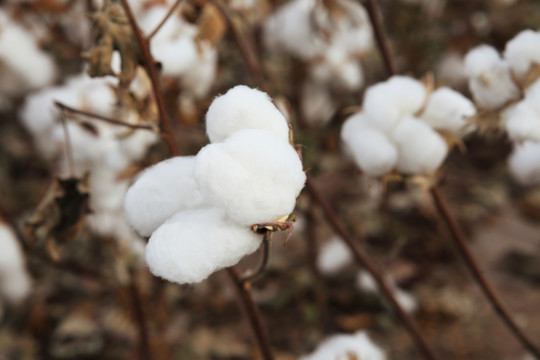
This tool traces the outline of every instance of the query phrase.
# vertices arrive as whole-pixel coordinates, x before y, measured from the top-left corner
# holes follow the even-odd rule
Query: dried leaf
[[[204,41],[209,42],[212,46],[216,46],[222,39],[227,29],[226,20],[216,6],[209,3],[206,3],[196,23],[198,30],[195,40],[199,48]]]
[[[526,89],[540,78],[540,64],[534,63],[529,70],[526,75],[523,81],[523,89]]]

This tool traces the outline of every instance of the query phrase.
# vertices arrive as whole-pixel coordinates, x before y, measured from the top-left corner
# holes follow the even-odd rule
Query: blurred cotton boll
[[[540,114],[531,106],[529,101],[522,101],[510,107],[502,113],[502,118],[508,134],[511,140],[519,142],[527,140],[540,141]]]
[[[540,65],[540,33],[530,30],[524,30],[517,35],[506,44],[504,53],[504,57],[508,62],[513,72],[520,81],[524,80],[525,76],[534,64]]]
[[[445,130],[457,134],[463,132],[464,126],[468,123],[467,119],[475,115],[476,111],[473,103],[463,95],[447,87],[441,87],[433,92],[430,96],[424,110],[421,115],[421,119],[437,130]],[[471,127],[468,129],[472,130],[475,128]]]
[[[385,276],[385,280],[396,299],[398,303],[406,313],[411,314],[417,311],[419,307],[418,300],[412,294],[405,291],[398,287],[395,283],[394,279],[389,275]],[[357,273],[356,284],[359,289],[366,292],[376,294],[380,293],[378,286],[371,274],[366,271],[362,270]]]
[[[540,159],[540,142],[526,141],[524,143],[515,145],[512,153],[509,159],[509,167],[511,173],[518,183],[527,186],[538,184],[540,181],[540,162],[537,160]]]
[[[353,334],[343,334],[335,335],[322,342],[312,354],[300,357],[300,360],[314,360],[349,359],[386,360],[386,355],[383,350],[373,343],[364,331],[359,331]]]
[[[215,208],[208,209],[181,211],[169,219],[153,233],[146,248],[146,261],[152,273],[167,280],[181,284],[188,283],[196,283],[205,279],[212,273],[222,268],[234,265],[243,257],[255,251],[259,246],[262,240],[262,236],[255,234],[247,227],[241,226],[227,218],[223,210]]]
[[[23,301],[31,292],[32,280],[26,269],[24,255],[20,246],[19,241],[11,228],[0,220],[0,293],[8,302],[15,303]]]
[[[339,272],[353,262],[353,255],[343,240],[336,236],[334,236],[324,243],[320,248],[316,263],[318,269],[322,274],[330,276],[338,274]]]

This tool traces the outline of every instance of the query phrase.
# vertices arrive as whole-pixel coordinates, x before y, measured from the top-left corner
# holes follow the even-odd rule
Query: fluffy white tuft
[[[324,84],[312,81],[307,81],[302,85],[300,103],[302,114],[304,115],[306,122],[313,126],[323,126],[329,123],[336,110],[332,98],[329,87]]]
[[[292,146],[274,133],[264,130],[240,130],[227,138],[224,142],[207,145],[197,154],[194,174],[202,192],[208,202],[224,208],[228,216],[243,225],[250,225],[273,221],[291,213],[294,209],[296,198],[304,185],[306,177],[302,169],[302,165],[297,153]]]
[[[502,119],[510,138],[514,141],[520,142],[525,140],[540,141],[540,116],[530,104],[530,101],[524,100],[510,107],[502,113]]]
[[[530,141],[526,141],[522,144],[516,144],[512,153],[509,159],[509,165],[510,171],[514,178],[522,185],[528,186],[538,184],[540,181],[540,143]]]
[[[18,241],[12,229],[3,223],[0,223],[0,291],[5,298],[9,301],[15,303],[22,301],[27,297],[31,290],[31,279],[25,267],[25,263],[24,256]]]
[[[213,208],[200,210],[184,211],[179,212],[158,228],[152,235],[146,247],[145,258],[151,272],[155,275],[170,281],[182,284],[187,283],[196,283],[202,281],[215,271],[235,264],[243,257],[255,251],[262,241],[262,237],[253,233],[249,228],[240,226],[229,220],[221,210]]]
[[[363,110],[367,116],[366,118],[371,126],[382,131],[387,132],[391,131],[398,123],[402,118],[413,115],[421,109],[426,100],[426,89],[422,83],[412,78],[403,76],[394,76],[388,80],[370,87],[366,92],[363,103]]]
[[[381,176],[391,171],[397,165],[398,154],[396,146],[387,138],[385,134],[369,125],[368,125],[365,114],[359,113],[348,118],[343,125],[341,132],[341,138],[344,143],[351,152],[355,161],[365,174],[375,177]]]
[[[402,173],[407,174],[427,174],[432,172],[438,168],[442,163],[447,153],[447,145],[445,141],[439,134],[423,121],[413,117],[408,117],[399,123],[392,133],[392,138],[398,148],[398,153],[397,170]]]
[[[191,156],[177,157],[165,160],[145,170],[135,183],[131,186],[126,195],[124,205],[126,217],[131,226],[142,236],[149,236],[166,220],[178,211],[190,209],[194,210],[204,207],[205,203],[194,178],[193,170],[195,165],[195,157]]]
[[[285,118],[273,103],[267,94],[261,91],[242,85],[238,85],[231,89],[225,94],[216,98],[210,106],[206,115],[206,119],[207,133],[211,142],[215,143],[223,141],[238,130],[247,129],[264,129],[272,132],[288,142],[289,132],[288,124]]]
[[[322,342],[312,354],[300,357],[300,360],[310,360],[351,359],[380,360],[385,360],[386,356],[383,350],[373,343],[365,332],[360,331],[353,334],[343,334],[333,336]]]
[[[467,123],[467,118],[475,115],[476,111],[473,103],[468,99],[459,93],[447,87],[441,87],[432,93],[420,118],[432,127],[439,130],[445,130],[457,134],[461,132]]]
[[[517,35],[506,44],[504,53],[504,57],[508,62],[514,73],[519,80],[523,80],[525,76],[533,64],[540,65],[540,33],[530,30],[524,30]]]
[[[330,276],[335,275],[351,263],[353,259],[353,256],[350,249],[346,245],[343,240],[336,236],[335,236],[322,245],[317,259],[317,267],[321,273]]]

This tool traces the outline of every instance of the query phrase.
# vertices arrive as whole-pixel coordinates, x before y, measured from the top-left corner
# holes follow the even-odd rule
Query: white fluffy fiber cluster
[[[268,18],[264,25],[264,37],[267,47],[272,50],[277,50],[291,55],[307,63],[308,67],[309,80],[303,85],[301,93],[301,103],[306,120],[314,124],[323,124],[330,119],[335,109],[331,106],[326,105],[323,111],[309,111],[314,107],[321,102],[313,101],[314,94],[327,103],[331,96],[330,89],[334,88],[346,91],[352,91],[360,89],[364,82],[364,76],[361,64],[361,59],[372,47],[372,32],[366,12],[362,6],[356,2],[349,0],[337,0],[334,5],[341,10],[332,11],[316,0],[293,0],[280,8]]]
[[[0,8],[0,92],[2,96],[7,96],[20,95],[28,91],[46,86],[52,83],[55,79],[57,70],[54,62],[50,55],[43,51],[39,46],[38,39],[36,35],[14,20],[9,13]]]
[[[153,132],[145,130],[133,130],[98,121],[85,119],[94,129],[90,130],[76,121],[66,120],[74,164],[75,176],[82,176],[85,172],[90,172],[90,206],[93,212],[88,219],[88,223],[94,231],[105,236],[112,236],[130,245],[140,245],[140,240],[125,221],[123,211],[123,199],[129,185],[127,180],[117,180],[118,175],[144,156],[151,145],[158,141],[159,137]],[[60,120],[61,113],[54,105],[54,100],[76,108],[116,119],[118,113],[115,106],[117,99],[113,89],[116,83],[115,78],[91,78],[84,74],[69,79],[63,86],[46,88],[27,97],[20,114],[21,121],[33,136],[36,145],[40,153],[49,160],[58,159],[57,166],[60,176],[71,176],[66,150],[67,146],[64,130]],[[123,112],[126,121],[135,122],[139,120],[138,115],[132,110]]]
[[[30,294],[32,280],[26,269],[24,255],[16,237],[12,229],[4,223],[0,222],[0,293],[6,300],[12,303],[16,303],[25,299]]]
[[[348,118],[342,127],[341,138],[356,162],[366,175],[376,177],[384,175],[394,170],[407,175],[432,173],[441,165],[448,151],[446,142],[437,130],[459,134],[468,119],[476,113],[474,104],[462,95],[446,87],[439,88],[428,96],[425,86],[417,80],[402,76],[394,76],[388,80],[370,87],[366,92],[363,103],[363,111]]]
[[[211,143],[203,148],[195,157],[179,157],[166,160],[146,170],[129,190],[125,200],[126,215],[135,230],[144,236],[151,236],[146,249],[146,260],[152,274],[177,283],[193,283],[202,281],[216,270],[233,265],[246,255],[256,250],[261,243],[261,237],[250,230],[251,225],[275,221],[291,213],[294,209],[296,198],[304,185],[305,177],[298,154],[288,141],[288,125],[285,118],[272,103],[269,97],[263,92],[243,86],[236,86],[214,100],[206,115],[207,133]]]
[[[345,334],[335,335],[322,342],[312,354],[300,357],[300,360],[329,360],[333,359],[340,360],[354,359],[367,360],[386,360],[386,355],[384,351],[371,341],[367,334],[363,331],[359,331],[353,334]]]

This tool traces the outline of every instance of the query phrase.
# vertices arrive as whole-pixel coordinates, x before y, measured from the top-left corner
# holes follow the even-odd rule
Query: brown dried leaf
[[[534,63],[529,70],[526,75],[523,81],[523,89],[526,89],[540,78],[540,64]]]
[[[212,46],[216,46],[221,40],[226,32],[227,26],[226,20],[216,6],[206,2],[199,17],[196,22],[198,28],[198,32],[195,38],[196,42],[200,48],[203,41],[209,42]]]

